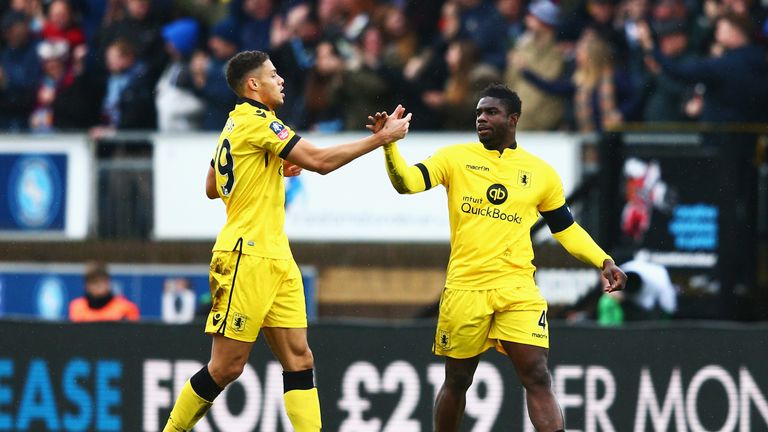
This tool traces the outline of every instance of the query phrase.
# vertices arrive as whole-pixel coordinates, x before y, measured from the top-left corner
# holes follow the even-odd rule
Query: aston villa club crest
[[[232,325],[232,329],[237,332],[240,332],[244,330],[246,324],[247,318],[245,315],[239,313],[235,313],[233,314]]]
[[[441,349],[446,350],[450,350],[451,348],[450,332],[449,332],[445,330],[438,330],[438,333],[437,342]]]
[[[518,173],[517,182],[518,186],[525,188],[529,188],[531,184],[531,173],[527,171],[521,170],[519,170]]]

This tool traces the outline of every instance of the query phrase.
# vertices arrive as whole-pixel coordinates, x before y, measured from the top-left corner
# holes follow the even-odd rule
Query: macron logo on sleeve
[[[285,127],[285,126],[278,121],[274,121],[269,125],[270,129],[274,132],[276,136],[282,140],[285,140],[289,135],[289,131]]]

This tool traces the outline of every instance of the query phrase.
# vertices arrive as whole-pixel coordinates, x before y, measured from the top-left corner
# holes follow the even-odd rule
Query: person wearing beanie
[[[198,41],[199,27],[198,22],[191,18],[182,18],[163,26],[161,34],[166,44],[170,44],[182,57],[188,58],[196,47]]]
[[[565,62],[562,52],[556,45],[555,29],[559,22],[560,8],[550,0],[540,0],[531,4],[525,20],[526,30],[509,54],[509,60],[505,75],[506,84],[517,91],[521,98],[526,101],[527,115],[522,117],[517,126],[519,130],[555,130],[563,121],[565,102],[561,97],[544,92],[523,77],[523,70],[527,69],[547,79],[552,80],[560,78],[564,70]]]

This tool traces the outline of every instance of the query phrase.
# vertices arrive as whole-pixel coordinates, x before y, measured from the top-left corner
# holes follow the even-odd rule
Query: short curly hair
[[[267,53],[260,51],[244,51],[237,54],[228,61],[225,68],[225,74],[228,85],[238,96],[242,96],[242,89],[243,81],[248,73],[264,64],[270,58]]]
[[[506,85],[500,84],[491,84],[482,91],[481,97],[491,97],[499,99],[507,110],[507,114],[521,114],[522,104],[521,100],[517,93],[508,88]]]

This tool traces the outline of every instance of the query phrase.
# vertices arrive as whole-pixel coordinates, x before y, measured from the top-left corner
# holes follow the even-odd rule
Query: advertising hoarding
[[[763,364],[767,355],[766,326],[688,324],[657,325],[618,328],[574,327],[553,326],[550,362],[554,391],[558,396],[569,431],[660,432],[708,431],[751,432],[768,430],[768,371]],[[69,325],[0,322],[0,345],[11,348],[0,353],[0,431],[54,430],[67,431],[160,431],[182,384],[207,361],[211,344],[200,326],[125,323]],[[432,406],[444,376],[442,360],[429,352],[434,332],[432,323],[401,325],[326,324],[311,326],[309,335],[316,362],[316,374],[325,430],[349,432],[430,432]],[[263,342],[258,341],[242,376],[219,397],[210,412],[194,430],[206,432],[291,431],[283,408],[281,367],[272,358]],[[525,398],[508,359],[490,351],[482,359],[468,394],[463,430],[480,432],[511,431],[534,432],[526,417]]]
[[[300,176],[286,179],[286,233],[292,241],[394,242],[399,241],[426,242],[447,242],[449,238],[446,193],[441,187],[416,195],[399,195],[391,186],[384,167],[382,150],[376,150],[325,176],[305,171]],[[224,207],[220,201],[206,199],[204,192],[205,177],[216,143],[217,135],[155,135],[154,159],[155,239],[213,239],[225,221]],[[579,138],[559,133],[520,133],[517,140],[525,149],[549,162],[562,178],[567,195],[581,179],[580,162],[581,148]],[[414,164],[428,157],[441,147],[457,143],[477,141],[476,135],[469,133],[412,133],[398,145],[406,161]],[[314,134],[304,135],[311,143],[322,147],[359,139],[365,135],[347,133],[330,135]]]
[[[92,159],[85,137],[76,135],[34,136],[0,135],[0,198],[0,234],[8,238],[31,239],[82,239],[87,235],[90,218],[92,181],[94,177]]]

